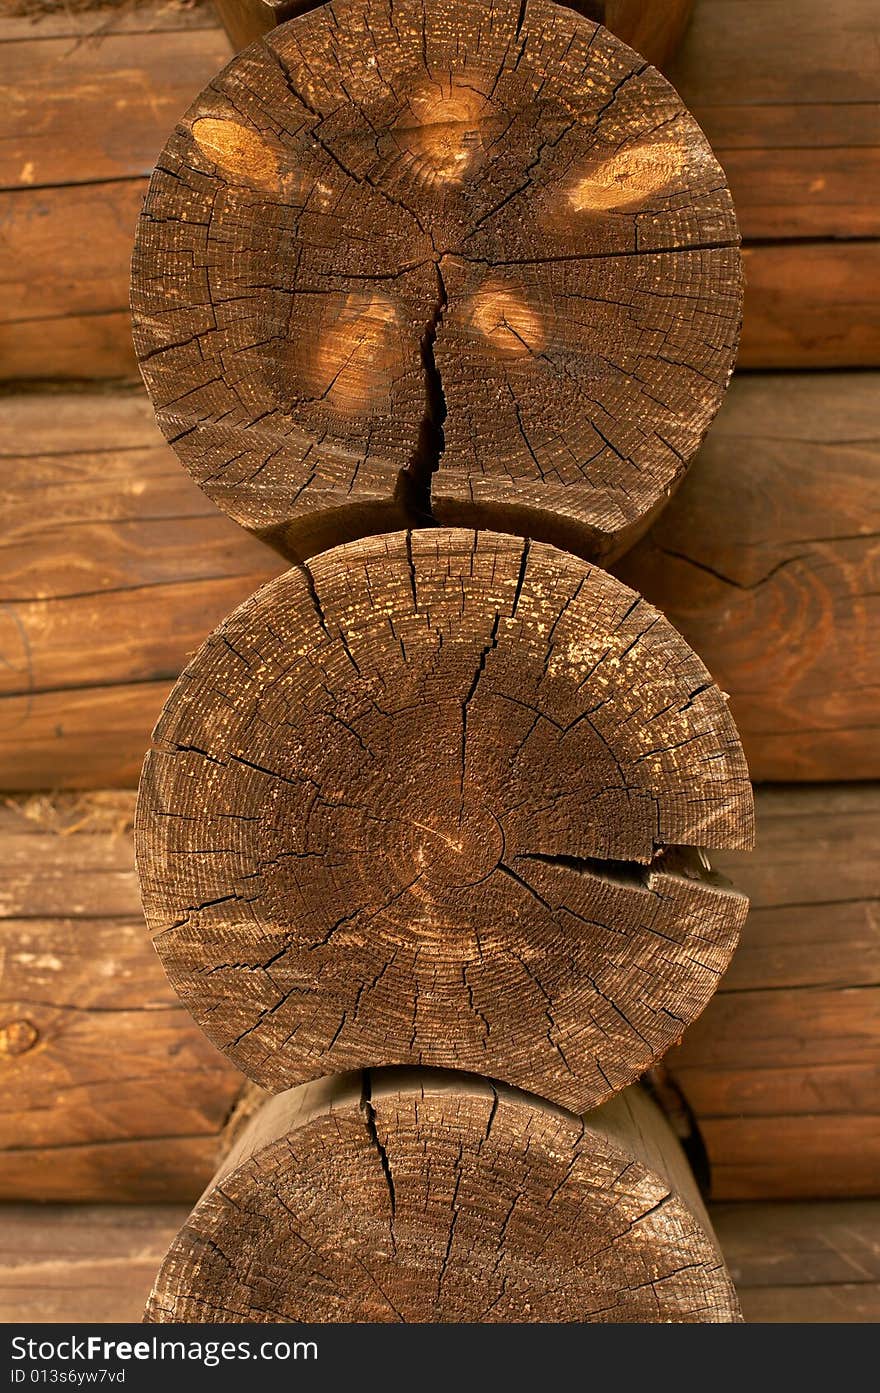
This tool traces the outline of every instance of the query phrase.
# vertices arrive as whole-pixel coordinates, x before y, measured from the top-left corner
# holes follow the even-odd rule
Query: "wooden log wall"
[[[5,1205],[0,1250],[0,1320],[7,1322],[51,1322],[64,1320],[91,1324],[140,1321],[157,1271],[168,1249],[189,1216],[189,1206],[85,1205],[49,1204],[36,1211],[29,1205]],[[735,1283],[745,1321],[766,1323],[843,1322],[876,1323],[880,1318],[880,1205],[876,1201],[820,1202],[711,1205],[710,1218]]]
[[[880,365],[880,243],[870,173],[879,159],[875,9],[871,0],[840,0],[831,23],[818,0],[698,0],[690,27],[668,74],[705,128],[728,173],[746,244],[747,300],[740,365],[751,369]],[[135,224],[150,170],[174,119],[230,55],[229,43],[210,9],[142,5],[121,20],[70,19],[62,12],[37,21],[5,20],[0,41],[0,83],[13,124],[0,165],[0,225],[3,229],[5,269],[0,286],[0,374],[5,381],[132,377],[135,368],[128,316],[128,271]],[[39,103],[40,133],[33,137],[29,113]]]
[[[2,20],[0,78],[14,130],[0,157],[0,215],[6,267],[0,279],[0,380],[6,384],[0,492],[6,520],[0,620],[0,789],[116,789],[96,801],[10,799],[0,819],[0,862],[10,867],[0,920],[4,968],[0,1032],[5,1138],[0,1156],[0,1198],[191,1202],[213,1171],[242,1082],[190,1024],[145,944],[131,865],[130,794],[152,722],[184,662],[223,616],[284,565],[211,508],[161,441],[134,376],[127,297],[129,249],[148,174],[173,120],[230,54],[211,11],[145,4],[121,12]],[[872,0],[842,0],[833,17],[815,0],[698,0],[686,42],[667,71],[707,132],[729,176],[746,244],[747,301],[739,377],[683,488],[649,536],[619,564],[619,575],[666,611],[729,694],[755,779],[802,783],[758,792],[759,853],[752,865],[721,862],[754,901],[738,960],[706,1014],[667,1062],[692,1104],[712,1162],[713,1196],[725,1200],[877,1194],[880,1149],[875,861],[880,832],[875,788],[833,782],[880,778],[876,724],[879,392],[872,372],[807,373],[804,369],[880,367],[880,240],[870,178],[880,150]],[[871,1226],[873,1209],[782,1209],[772,1242],[793,1257],[774,1274],[761,1258],[762,1206],[724,1207],[716,1223],[751,1319],[829,1318],[869,1318],[876,1295],[848,1224]],[[810,1261],[816,1296],[798,1296],[801,1234],[835,1223],[840,1262]],[[132,1065],[121,1092],[107,1070],[111,1035]],[[155,1270],[160,1238],[140,1276]],[[70,1283],[62,1254],[56,1280]]]
[[[222,1150],[224,1125],[241,1094],[241,1076],[204,1038],[179,1005],[144,931],[132,848],[133,793],[108,791],[102,794],[7,799],[0,822],[0,868],[5,889],[0,906],[0,941],[5,963],[1,1022],[3,1148],[0,1152],[0,1200],[36,1199],[142,1201],[145,1197],[192,1202],[207,1182]],[[709,1152],[713,1199],[875,1195],[879,1153],[876,1061],[880,1047],[880,1002],[876,955],[876,849],[880,835],[880,807],[874,786],[769,788],[757,791],[757,852],[717,855],[717,863],[750,895],[752,907],[733,966],[704,1015],[666,1062],[691,1103]],[[118,1057],[134,1064],[125,1087],[118,1087]],[[36,926],[49,964],[33,955]]]

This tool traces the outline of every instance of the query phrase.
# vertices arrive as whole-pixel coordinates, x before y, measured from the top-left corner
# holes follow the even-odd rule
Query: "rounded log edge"
[[[659,1110],[635,1087],[582,1119],[525,1093],[470,1076],[427,1070],[390,1070],[323,1079],[276,1096],[255,1116],[205,1192],[162,1263],[145,1313],[147,1322],[545,1322],[728,1323],[740,1320],[736,1295],[681,1149]]]
[[[591,20],[604,25],[661,70],[674,54],[682,39],[693,8],[693,0],[559,0],[563,4]],[[278,24],[317,8],[323,0],[213,0],[234,48],[239,49],[256,40]]]
[[[192,660],[168,700],[143,771],[136,818],[137,859],[148,925],[171,983],[208,1036],[252,1079],[274,1092],[330,1072],[395,1064],[464,1069],[528,1089],[582,1113],[635,1079],[676,1041],[707,1004],[734,950],[748,902],[712,872],[703,848],[746,848],[753,843],[753,801],[744,755],[724,698],[696,656],[662,616],[608,573],[553,548],[498,534],[433,529],[362,540],[323,554],[273,581],[233,613]]]
[[[549,0],[494,0],[487,25],[485,0],[338,0],[280,26],[232,60],[183,117],[159,158],[139,225],[132,270],[133,323],[139,360],[162,430],[206,493],[231,516],[295,560],[362,535],[430,522],[514,530],[608,563],[634,541],[679,482],[722,400],[733,366],[741,322],[742,276],[735,214],[724,177],[701,131],[665,78],[607,30]]]

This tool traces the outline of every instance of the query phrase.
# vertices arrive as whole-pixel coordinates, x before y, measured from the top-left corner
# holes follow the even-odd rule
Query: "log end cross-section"
[[[622,42],[581,15],[543,0],[395,0],[338,0],[282,26],[232,60],[181,121],[159,159],[139,227],[132,274],[135,338],[143,373],[165,434],[206,492],[233,517],[295,559],[368,533],[427,523],[492,527],[555,543],[593,560],[608,561],[641,532],[679,481],[718,407],[732,368],[742,314],[737,224],[724,177],[704,137],[667,81]]]
[[[752,798],[745,761],[725,700],[696,656],[662,616],[606,572],[543,544],[465,530],[429,529],[348,543],[280,576],[235,612],[197,654],[169,699],[144,769],[137,818],[138,856],[146,913],[160,955],[174,986],[211,1039],[257,1082],[275,1090],[333,1071],[391,1064],[421,1064],[482,1072],[583,1112],[635,1078],[673,1043],[709,1001],[734,949],[747,902],[710,871],[702,848],[743,848],[752,843]]]
[[[189,1322],[466,1322],[731,1323],[740,1320],[736,1296],[685,1161],[661,1113],[635,1089],[582,1120],[527,1095],[477,1079],[430,1071],[381,1071],[323,1080],[275,1097],[253,1121],[177,1236],[156,1278],[145,1316],[150,1323]]]

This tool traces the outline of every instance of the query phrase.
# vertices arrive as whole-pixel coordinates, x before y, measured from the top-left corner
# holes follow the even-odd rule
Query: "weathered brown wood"
[[[155,34],[217,27],[216,17],[208,0],[133,0],[98,0],[68,0],[62,5],[46,0],[37,5],[26,0],[13,0],[6,7],[0,32],[0,43],[45,38],[72,38],[81,43],[99,43],[109,33],[128,33],[147,38]]]
[[[278,24],[317,7],[323,0],[213,0],[214,7],[234,49],[238,50],[259,39]]]
[[[472,1077],[428,1071],[391,1070],[321,1081],[276,1097],[259,1113],[214,1178],[161,1265],[147,1308],[147,1321],[243,1322],[552,1321],[730,1323],[740,1319],[737,1300],[685,1159],[661,1113],[635,1088],[582,1120],[530,1096]]]
[[[170,978],[209,1037],[260,1084],[274,1088],[376,1061],[468,1068],[537,1091],[580,1112],[635,1078],[701,1012],[732,952],[747,903],[703,868],[692,847],[748,847],[752,838],[752,793],[734,724],[703,666],[661,616],[603,572],[549,547],[495,534],[433,529],[349,543],[281,576],[233,614],[193,659],[165,707],[142,778],[137,826],[141,880],[148,922]]]
[[[138,1321],[163,1254],[188,1218],[189,1210],[182,1206],[67,1205],[6,1205],[0,1245],[0,1319],[6,1322],[85,1322],[92,1324]],[[746,1322],[877,1322],[880,1318],[880,1275],[877,1268],[880,1203],[858,1202],[712,1205],[709,1214],[736,1287]]]
[[[678,48],[693,10],[693,0],[558,0],[561,5],[575,10],[591,21],[603,24],[649,61],[662,69]],[[239,49],[263,36],[277,24],[318,7],[322,0],[214,0],[214,5],[235,49]]]
[[[715,1229],[739,1293],[746,1322],[877,1322],[880,1318],[880,1202],[713,1205],[711,1212]]]
[[[147,185],[125,180],[116,183],[0,193],[6,252],[4,274],[0,282],[0,381],[131,377],[137,371],[127,307],[131,237]],[[862,240],[844,243],[816,242],[746,246],[745,317],[739,359],[740,367],[867,367],[880,365],[880,243]]]
[[[4,967],[0,995],[0,1199],[191,1200],[213,1169],[222,1128],[243,1086],[240,1078],[211,1047],[178,1004],[152,951],[146,950],[131,842],[132,795],[106,793],[74,798],[6,800],[0,807],[0,959]]]
[[[0,544],[0,600],[5,604],[0,632],[0,789],[134,785],[157,713],[189,653],[231,607],[281,570],[283,563],[215,510],[164,445],[143,397],[114,393],[52,396],[50,409],[39,395],[7,397],[2,406],[6,430],[0,444],[0,502],[5,522]],[[880,777],[874,709],[880,674],[876,591],[877,540],[871,531],[880,469],[880,387],[870,374],[738,377],[685,485],[653,533],[623,564],[620,574],[669,616],[729,694],[756,780]],[[27,651],[47,684],[29,678]]]
[[[229,47],[224,35],[215,28],[181,31],[172,39],[165,33],[145,34],[113,31],[91,41],[71,42],[71,36],[46,37],[42,25],[38,36],[0,44],[0,89],[4,102],[4,139],[0,148],[0,189],[7,190],[148,177],[171,127],[199,89],[229,59]],[[101,191],[95,187],[88,196],[100,207]],[[84,257],[89,250],[82,245],[70,250]],[[34,205],[45,210],[44,201]]]
[[[866,239],[877,235],[874,169],[880,144],[880,106],[874,69],[876,17],[870,0],[838,0],[833,27],[818,0],[702,0],[671,75],[675,85],[706,131],[728,175],[745,239],[782,239],[780,244],[750,245],[742,366],[864,366],[880,364],[880,251]],[[15,138],[6,143],[14,157],[0,167],[18,190],[15,199],[0,193],[4,246],[4,275],[0,282],[1,379],[117,377],[135,372],[127,307],[131,220],[144,191],[127,189],[122,181],[153,163],[169,125],[217,66],[211,55],[226,43],[207,5],[192,13],[162,4],[89,16],[60,11],[32,20],[5,19],[0,30],[0,61],[10,69],[5,96]],[[76,183],[110,179],[73,199],[66,188],[28,188],[24,174]],[[94,313],[83,313],[78,286],[95,282]],[[38,311],[18,287],[32,284],[40,290]],[[38,107],[41,121],[35,126],[28,113]],[[98,27],[99,35],[70,43]]]
[[[3,228],[4,252],[0,284],[0,373],[3,379],[65,379],[131,376],[135,365],[127,303],[127,270],[124,246],[130,248],[144,195],[144,181],[124,180],[98,184],[0,192],[0,224]]]
[[[0,789],[135,784],[151,728],[170,687],[192,651],[227,611],[281,567],[270,552],[220,515],[190,481],[157,432],[150,407],[140,394],[17,396],[2,403],[6,429],[0,445],[0,504],[5,522],[0,547]]]
[[[712,1197],[725,1199],[877,1195],[880,1174],[880,946],[877,933],[880,789],[876,786],[762,789],[759,797],[757,850],[748,857],[718,856],[719,864],[751,898],[752,907],[739,950],[711,1005],[666,1062],[695,1112],[712,1167]]]
[[[880,365],[880,241],[852,241],[842,245],[820,241],[745,248],[744,262],[747,281],[744,329],[739,363],[741,367],[808,367],[813,368],[868,367]]]
[[[338,541],[409,524],[494,525],[604,557],[620,553],[646,526],[682,475],[720,403],[732,366],[742,311],[737,226],[722,175],[705,140],[665,80],[605,30],[545,0],[495,0],[489,26],[483,0],[402,1],[393,12],[380,0],[341,0],[342,8],[320,6],[239,55],[192,107],[162,152],[139,225],[132,274],[135,344],[162,430],[210,497],[243,524],[299,560]]]
[[[673,60],[688,27],[694,7],[693,0],[599,0],[599,4],[591,4],[589,0],[575,0],[574,6],[605,25],[620,38],[662,70]],[[593,15],[591,10],[601,8],[602,13]]]
[[[874,375],[738,378],[686,484],[648,536],[617,568],[620,576],[662,610],[701,656],[731,702],[754,777],[761,780],[880,778],[880,743],[877,714],[880,691],[880,391]]]
[[[187,1214],[186,1208],[162,1205],[41,1205],[4,1205],[0,1230],[0,1321],[19,1323],[86,1323],[90,1325],[139,1321],[158,1265]]]
[[[880,839],[876,789],[828,788],[758,791],[758,851],[746,857],[717,856],[720,866],[751,896],[754,905],[719,996],[670,1058],[709,1147],[717,1195],[763,1196],[874,1193],[880,1162],[876,1118],[880,1109],[876,1063],[880,1040],[877,1000],[876,863]],[[141,922],[129,835],[92,822],[88,834],[61,836],[9,809],[0,828],[0,864],[4,885],[0,934],[10,982],[26,996],[28,964],[9,965],[13,953],[34,951],[21,935],[43,935],[46,953],[72,964],[72,978],[100,981],[103,1009],[45,1017],[65,1024],[41,1036],[41,1052],[7,1054],[4,1061],[6,1137],[13,1144],[24,1135],[33,1143],[0,1162],[0,1198],[136,1198],[146,1191],[159,1195],[171,1174],[177,1195],[192,1200],[211,1172],[219,1117],[235,1095],[236,1077],[203,1043],[174,1005]],[[165,1043],[152,1052],[142,1085],[106,1092],[99,1108],[89,1088],[55,1087],[58,1080],[104,1079],[116,1023],[123,1021],[133,1051],[144,1038],[144,1015],[129,1011],[134,983],[165,1010],[145,1018]],[[179,1098],[183,1130],[206,1127],[198,1144],[162,1139],[169,1128],[157,1120],[153,1139],[146,1140],[156,1098]],[[97,800],[122,823],[130,819],[133,795],[116,793]],[[179,1059],[194,1060],[193,1050],[212,1078],[210,1105],[203,1073],[178,1076]],[[79,807],[61,804],[74,823],[94,799]],[[20,1028],[8,1031],[10,1043],[31,1038]],[[9,1009],[2,1023],[32,1018]],[[77,1149],[55,1143],[77,1139]]]

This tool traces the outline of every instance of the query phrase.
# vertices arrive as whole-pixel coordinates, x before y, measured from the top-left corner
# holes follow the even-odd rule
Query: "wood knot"
[[[387,405],[391,384],[402,363],[398,311],[390,298],[378,292],[354,292],[346,296],[332,297],[324,318],[325,327],[320,335],[313,363],[304,362],[303,374],[313,394],[338,412],[352,415],[367,413]]]
[[[625,210],[666,189],[682,176],[686,163],[685,151],[677,142],[667,141],[631,146],[615,154],[584,175],[579,176],[569,190],[568,197],[571,206],[576,212]]]
[[[34,1048],[39,1039],[39,1032],[29,1019],[19,1018],[8,1022],[0,1027],[0,1057],[12,1057],[24,1054]]]
[[[436,182],[454,184],[462,182],[481,162],[493,131],[498,125],[498,118],[488,98],[466,82],[464,76],[451,84],[445,92],[432,82],[414,91],[407,97],[407,109],[392,129],[393,139],[401,153],[412,161],[412,172],[429,184]]]
[[[210,160],[236,179],[264,187],[276,187],[280,181],[279,165],[275,154],[261,135],[254,129],[232,119],[203,117],[192,124],[192,135],[201,152]]]
[[[538,309],[519,291],[499,280],[491,279],[485,282],[471,299],[468,317],[470,325],[482,336],[500,356],[510,359],[536,356],[544,350],[547,340],[544,317]]]

